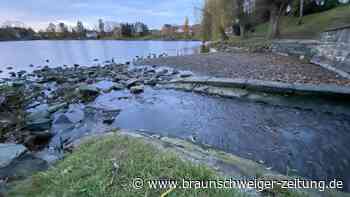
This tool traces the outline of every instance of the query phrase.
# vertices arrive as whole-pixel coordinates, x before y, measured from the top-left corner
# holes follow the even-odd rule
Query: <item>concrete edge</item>
[[[334,72],[343,77],[347,79],[350,79],[350,73],[347,72],[337,68],[336,67],[331,65],[332,63],[332,62],[328,60],[329,61],[322,61],[324,62],[318,61],[314,58],[312,58],[310,62],[311,63],[317,65]]]
[[[234,88],[238,88],[270,93],[285,94],[293,94],[310,95],[338,97],[350,97],[350,87],[341,86],[324,84],[318,85],[307,84],[293,83],[286,83],[280,82],[259,80],[241,79],[224,78],[208,77],[189,77],[191,78],[179,79],[175,79],[165,83],[171,84],[182,83],[186,84],[190,83],[195,84],[200,84],[212,86]]]

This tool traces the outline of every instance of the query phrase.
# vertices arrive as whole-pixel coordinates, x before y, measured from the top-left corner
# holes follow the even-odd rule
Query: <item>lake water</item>
[[[69,123],[60,121],[62,112],[57,112],[54,116],[51,132],[56,134],[50,143],[50,147],[59,147],[62,141],[67,142],[73,141],[87,135],[108,131],[112,128],[120,128],[130,130],[140,130],[146,133],[180,138],[190,140],[201,145],[206,145],[256,161],[262,161],[267,167],[284,174],[297,175],[316,180],[331,180],[335,177],[344,181],[346,190],[350,189],[350,155],[348,146],[350,139],[350,115],[326,113],[318,111],[300,109],[253,102],[245,100],[216,97],[187,92],[146,87],[143,94],[133,95],[127,90],[115,91],[104,93],[97,97],[95,101],[86,106],[82,104],[71,104],[68,111],[63,113],[73,122]],[[112,125],[107,125],[103,123],[104,112],[112,113],[121,109]],[[111,84],[111,82],[98,82],[99,86]]]
[[[88,41],[28,41],[6,42],[0,42],[0,70],[2,70],[0,77],[4,77],[8,76],[8,72],[17,72],[21,70],[31,71],[47,65],[53,67],[66,65],[70,66],[74,64],[86,65],[86,66],[100,63],[113,58],[117,63],[125,63],[126,61],[130,61],[137,56],[147,57],[150,53],[158,55],[162,53],[166,53],[170,56],[185,55],[196,53],[199,51],[200,42],[190,41],[110,41],[90,40]],[[9,66],[13,67],[13,70],[6,70]],[[49,63],[45,61],[49,59]],[[96,59],[100,61],[93,61]],[[31,64],[35,66],[30,67]]]

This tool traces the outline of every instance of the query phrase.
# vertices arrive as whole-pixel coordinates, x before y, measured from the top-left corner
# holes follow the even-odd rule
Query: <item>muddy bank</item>
[[[46,68],[29,73],[23,72],[14,73],[11,78],[1,79],[0,84],[0,142],[3,147],[0,151],[0,161],[6,163],[0,172],[0,179],[3,180],[2,184],[10,181],[23,178],[40,169],[46,169],[47,165],[63,157],[65,152],[70,150],[70,145],[74,140],[93,132],[102,132],[108,129],[120,112],[120,109],[111,110],[98,108],[88,105],[99,96],[110,92],[127,91],[131,96],[141,94],[146,86],[155,86],[158,82],[172,79],[182,75],[180,71],[153,67],[147,68],[132,68],[127,64],[115,64],[110,61],[106,61],[104,66],[84,67],[76,64],[72,67]],[[40,163],[38,169],[33,168],[34,163]],[[78,107],[82,108],[77,112]],[[126,97],[121,99],[130,99]],[[24,144],[22,146],[15,144]]]

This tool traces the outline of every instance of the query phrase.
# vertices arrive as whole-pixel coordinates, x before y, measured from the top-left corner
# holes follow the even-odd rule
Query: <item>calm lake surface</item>
[[[28,41],[6,42],[0,42],[0,70],[2,70],[0,77],[4,77],[8,76],[8,72],[17,72],[21,70],[31,71],[46,65],[53,67],[66,65],[71,66],[74,64],[78,64],[87,66],[91,65],[95,65],[102,62],[113,59],[119,63],[124,63],[127,61],[131,61],[135,56],[146,57],[151,53],[156,54],[166,53],[170,56],[183,55],[197,53],[199,50],[200,42],[192,41],[115,41],[109,40],[107,41],[93,40],[87,41]],[[9,66],[13,67],[13,70],[6,70]],[[30,67],[31,63],[35,67]],[[49,63],[45,61],[49,59]],[[97,59],[100,61],[93,61]]]

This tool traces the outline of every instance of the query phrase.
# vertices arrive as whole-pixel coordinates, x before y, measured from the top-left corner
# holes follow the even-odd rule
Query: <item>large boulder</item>
[[[43,119],[39,119],[32,121],[26,122],[26,127],[28,130],[35,131],[40,131],[49,130],[51,126],[51,119],[45,118],[41,118]]]
[[[80,93],[81,97],[82,100],[87,102],[92,101],[97,97],[100,93],[99,89],[96,86],[92,85],[83,85],[78,88],[78,92]]]
[[[22,145],[18,144],[0,144],[0,168],[3,168],[7,166],[14,160],[20,156],[27,151],[26,147]]]
[[[26,118],[26,128],[29,130],[34,131],[38,131],[49,130],[51,126],[51,121],[49,109],[47,104],[43,104],[38,106],[29,113]]]
[[[48,108],[48,110],[50,113],[54,113],[63,108],[67,107],[68,105],[68,103],[64,103],[66,102],[62,103],[61,103],[53,105]]]

